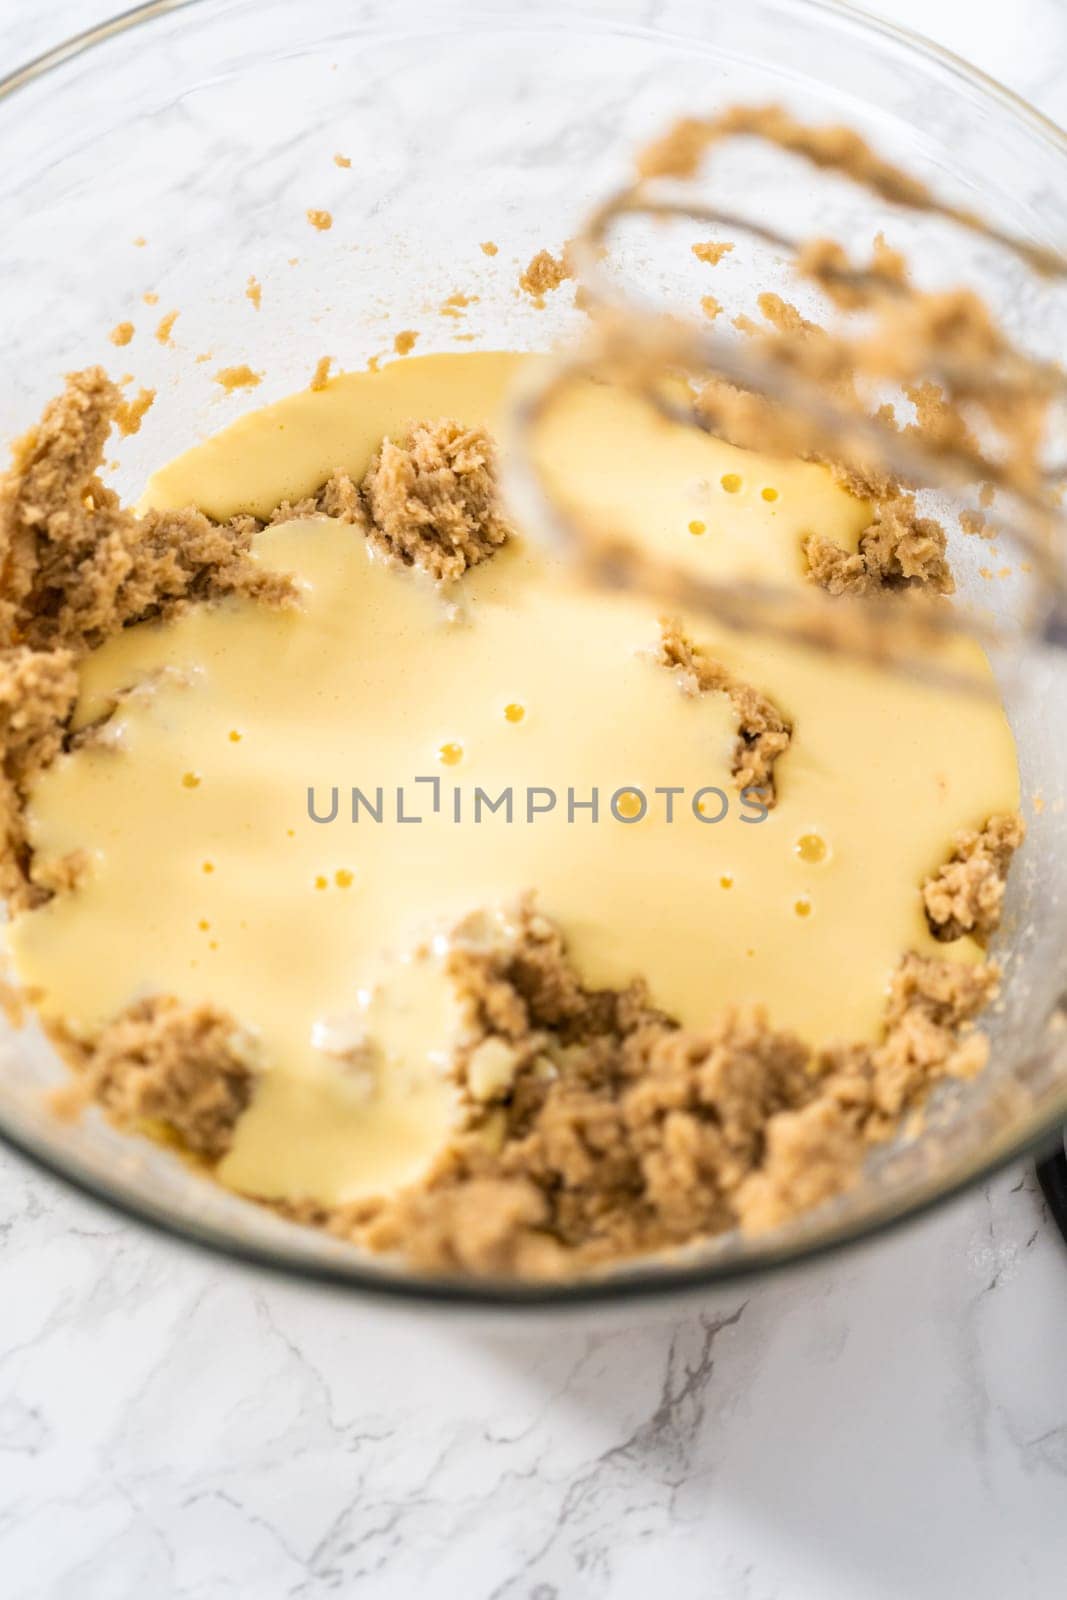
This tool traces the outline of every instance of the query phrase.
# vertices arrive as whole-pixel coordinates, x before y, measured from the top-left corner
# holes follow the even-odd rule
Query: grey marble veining
[[[364,1307],[347,1298],[244,1272],[141,1231],[0,1153],[0,1594],[21,1600],[310,1600],[329,1596],[629,1600],[667,1589],[678,1600],[994,1600],[1061,1593],[1067,1568],[1067,1251],[1050,1225],[1029,1170],[1019,1167],[903,1233],[799,1276],[749,1287],[726,1312],[670,1315],[598,1331],[536,1323],[523,1333]],[[927,32],[1005,79],[1053,115],[1067,116],[1067,17],[1057,0],[1022,0],[1009,10],[961,0],[881,0],[880,12]],[[4,66],[109,13],[107,0],[0,1]]]
[[[325,1293],[244,1275],[132,1229],[4,1159],[1,1218],[4,1322],[0,1362],[0,1553],[22,1596],[315,1597],[336,1594],[638,1597],[666,1573],[676,1594],[808,1599],[1052,1593],[1066,1553],[1067,1369],[1062,1359],[1067,1258],[1026,1175],[1010,1174],[934,1219],[805,1277],[750,1288],[731,1310],[593,1332],[550,1325],[516,1338],[475,1326],[378,1313]]]

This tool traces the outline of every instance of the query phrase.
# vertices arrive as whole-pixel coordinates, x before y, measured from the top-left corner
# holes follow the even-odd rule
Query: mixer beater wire
[[[883,592],[870,592],[852,566],[836,588],[701,577],[577,516],[560,502],[536,459],[537,431],[568,390],[591,379],[616,383],[639,395],[658,415],[748,448],[823,461],[865,498],[899,505],[920,490],[947,493],[955,502],[978,491],[985,510],[971,524],[1011,539],[1033,579],[1021,628],[1040,643],[1067,646],[1067,581],[1060,493],[1067,466],[1050,462],[1052,426],[1067,394],[1067,378],[1058,364],[1023,351],[996,323],[982,299],[969,287],[931,292],[914,287],[903,258],[878,238],[870,265],[856,265],[835,240],[799,240],[735,210],[661,192],[663,181],[691,184],[712,147],[750,137],[853,181],[892,206],[941,218],[1008,251],[1041,280],[1067,280],[1067,257],[995,228],[978,214],[938,199],[923,183],[884,160],[852,129],[809,126],[779,107],[735,106],[706,119],[687,118],[640,155],[635,180],[597,206],[567,250],[583,307],[590,315],[589,337],[540,366],[515,396],[508,445],[508,492],[526,526],[568,556],[589,582],[645,592],[662,603],[702,611],[728,630],[768,633],[794,644],[841,652],[931,682],[981,689],[977,678],[938,658],[938,644],[960,632],[994,645],[1001,631],[973,609],[928,592],[904,569]],[[736,318],[747,338],[669,312],[610,272],[610,248],[619,223],[635,218],[705,223],[721,234],[745,234],[773,250],[854,322],[834,329],[807,321],[777,294],[759,297],[767,327]],[[902,427],[883,397],[888,384],[914,404],[917,420]]]

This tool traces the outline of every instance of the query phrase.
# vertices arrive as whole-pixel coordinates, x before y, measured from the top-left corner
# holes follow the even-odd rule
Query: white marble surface
[[[0,1594],[22,1600],[313,1600],[327,1596],[495,1596],[526,1600],[641,1596],[659,1583],[680,1600],[997,1600],[1062,1593],[1067,1570],[1067,1251],[1048,1223],[1029,1171],[1019,1168],[905,1233],[797,1279],[749,1288],[726,1316],[686,1316],[602,1332],[533,1328],[527,1338],[421,1317],[401,1322],[343,1298],[241,1273],[139,1231],[0,1155]],[[881,12],[935,36],[1065,119],[1067,115],[1067,16],[1059,0],[881,0]],[[0,61],[6,67],[111,12],[109,0],[0,0]]]

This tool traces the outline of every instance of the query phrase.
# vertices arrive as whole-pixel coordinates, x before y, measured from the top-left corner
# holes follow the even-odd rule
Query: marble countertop
[[[0,1593],[21,1600],[309,1600],[338,1595],[634,1600],[663,1582],[679,1600],[988,1600],[1061,1594],[1067,1572],[1067,1249],[1048,1220],[1030,1168],[1019,1167],[902,1233],[796,1278],[750,1286],[724,1316],[699,1313],[599,1331],[537,1325],[524,1334],[369,1309],[343,1297],[247,1273],[148,1235],[0,1152]],[[1059,0],[1018,0],[1010,9],[966,0],[882,0],[876,9],[953,47],[1063,120],[1067,118],[1067,15]],[[4,68],[118,9],[112,0],[0,0]]]

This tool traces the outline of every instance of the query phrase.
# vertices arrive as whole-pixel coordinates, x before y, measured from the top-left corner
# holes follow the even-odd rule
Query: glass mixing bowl
[[[420,350],[453,349],[459,331],[481,346],[542,347],[575,319],[559,297],[540,313],[514,291],[519,264],[568,238],[591,203],[624,177],[632,150],[678,115],[740,99],[783,101],[806,117],[852,123],[918,176],[1032,241],[1067,246],[1067,140],[1033,110],[945,53],[842,6],[794,0],[578,0],[522,7],[512,0],[159,0],[67,44],[0,83],[0,434],[13,435],[30,423],[69,369],[98,360],[159,392],[141,432],[117,447],[112,482],[134,498],[152,468],[241,412],[303,386],[321,355],[352,368],[389,349],[397,328],[420,328]],[[988,1072],[940,1104],[917,1139],[879,1153],[862,1185],[821,1211],[761,1239],[727,1238],[685,1256],[626,1268],[600,1280],[545,1286],[431,1281],[278,1218],[193,1177],[168,1151],[117,1134],[93,1112],[73,1126],[53,1118],[41,1092],[61,1071],[37,1030],[2,1027],[0,1130],[12,1144],[50,1170],[135,1217],[227,1254],[366,1294],[489,1305],[568,1305],[697,1290],[707,1302],[745,1276],[799,1260],[909,1218],[1050,1135],[1067,1117],[1067,1054],[1059,1005],[1064,989],[1065,672],[1059,659],[1026,647],[998,664],[1022,762],[1030,837],[1011,881],[1003,945],[1012,952]],[[1055,354],[1067,348],[1062,310],[987,243],[895,216],[893,242],[923,245],[934,271],[990,287],[1019,334],[1038,334]],[[867,239],[884,218],[866,198],[842,188],[818,219],[818,231]],[[789,223],[805,186],[768,170],[754,194],[764,212]],[[255,393],[224,394],[210,376],[219,366],[246,363],[267,375]],[[476,297],[460,326],[431,311],[457,289]],[[634,259],[647,285],[668,287],[669,271],[655,256]],[[107,331],[128,318],[139,330],[130,346],[116,351]],[[972,549],[959,549],[965,590],[980,591]],[[157,321],[178,311],[169,346],[151,336]],[[333,213],[329,232],[308,226],[309,207]],[[260,311],[244,295],[250,274],[264,286]]]

